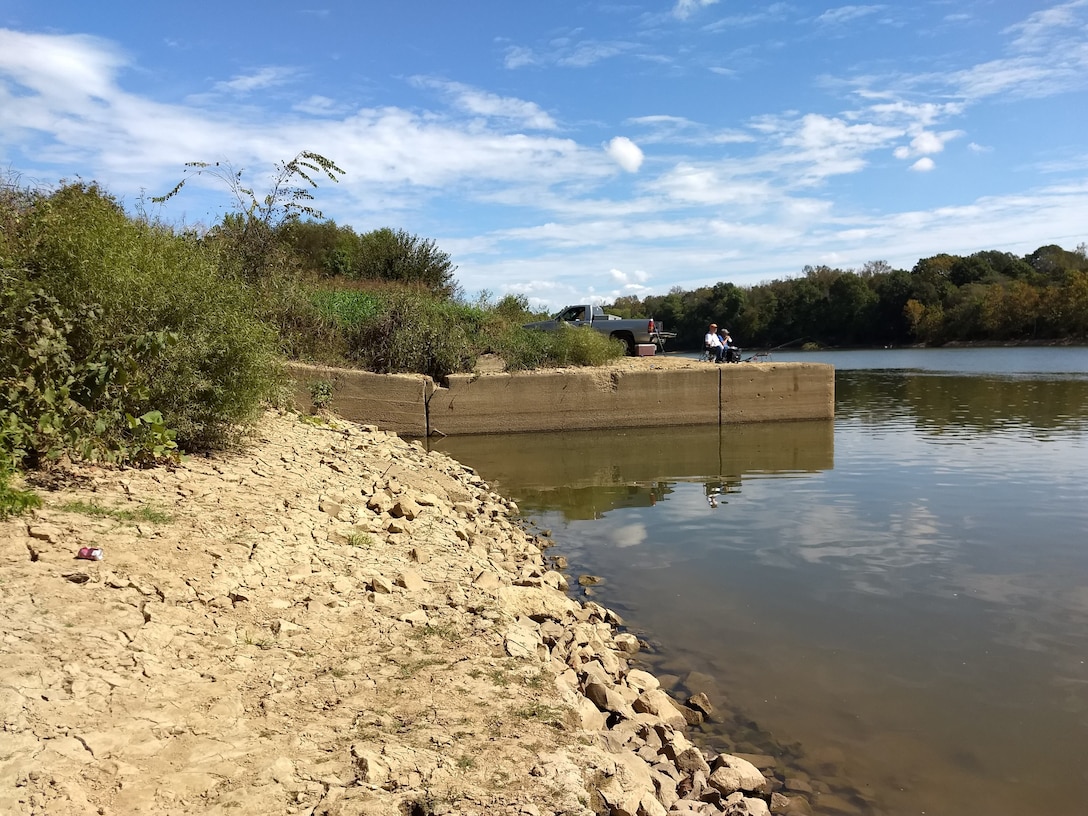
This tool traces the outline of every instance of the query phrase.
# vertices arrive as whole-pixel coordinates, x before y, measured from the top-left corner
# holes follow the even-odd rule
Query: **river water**
[[[499,491],[514,498],[534,525],[548,529],[572,573],[602,576],[593,598],[624,615],[627,627],[652,644],[642,657],[676,696],[707,689],[723,714],[695,735],[707,748],[774,755],[785,775],[830,788],[836,812],[886,814],[1082,814],[1088,804],[1088,348],[1021,348],[774,354],[772,359],[829,362],[836,366],[835,421],[450,438],[435,446],[475,469]]]

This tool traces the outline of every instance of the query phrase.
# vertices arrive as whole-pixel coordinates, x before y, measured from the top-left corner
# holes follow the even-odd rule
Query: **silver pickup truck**
[[[664,350],[665,340],[676,337],[675,332],[667,332],[652,318],[642,318],[624,319],[614,315],[606,314],[600,306],[587,304],[566,307],[548,320],[525,324],[523,328],[535,330],[555,331],[562,323],[573,327],[585,327],[592,328],[610,337],[621,341],[626,345],[628,355],[637,356],[639,345],[653,344],[659,352]]]

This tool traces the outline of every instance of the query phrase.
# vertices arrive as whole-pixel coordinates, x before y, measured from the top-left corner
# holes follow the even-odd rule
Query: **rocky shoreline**
[[[770,763],[761,769],[747,758],[707,752],[690,741],[685,729],[716,712],[705,694],[677,702],[633,659],[641,645],[610,609],[568,596],[568,580],[544,551],[549,541],[524,529],[514,505],[453,459],[370,427],[270,412],[245,451],[188,460],[174,469],[126,470],[74,466],[34,514],[0,523],[0,617],[0,812],[18,814],[406,814],[477,814],[660,816],[668,813],[809,814],[825,804],[785,786]],[[103,561],[74,560],[81,547],[102,548]]]

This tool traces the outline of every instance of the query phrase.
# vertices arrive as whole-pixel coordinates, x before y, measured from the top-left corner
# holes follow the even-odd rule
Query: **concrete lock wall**
[[[766,363],[687,368],[636,370],[593,368],[473,375],[451,375],[443,386],[422,375],[380,375],[367,372],[290,364],[298,406],[312,405],[310,387],[314,382],[329,382],[334,390],[330,407],[343,417],[410,436],[479,434],[625,427],[630,428],[833,418],[834,414],[834,369],[826,364]]]
[[[293,381],[293,394],[296,406],[307,409],[313,406],[311,386],[318,382],[332,385],[332,400],[329,407],[346,419],[372,425],[407,436],[423,437],[429,434],[426,415],[426,400],[434,381],[423,375],[383,375],[364,371],[290,363],[287,370]]]
[[[732,423],[810,419],[828,419],[834,417],[834,368],[826,364],[792,363],[763,363],[755,365],[730,365],[721,367],[721,403],[722,423]]]
[[[614,369],[569,369],[480,376],[458,375],[448,377],[448,387],[438,387],[430,397],[429,418],[431,429],[448,435],[487,432],[511,432],[703,424],[719,422],[718,374],[714,369],[699,369],[630,371]]]

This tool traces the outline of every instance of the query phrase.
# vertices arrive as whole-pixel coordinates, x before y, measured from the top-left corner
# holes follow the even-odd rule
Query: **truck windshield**
[[[585,307],[571,307],[557,314],[555,319],[559,321],[570,322],[581,320],[585,320]]]

